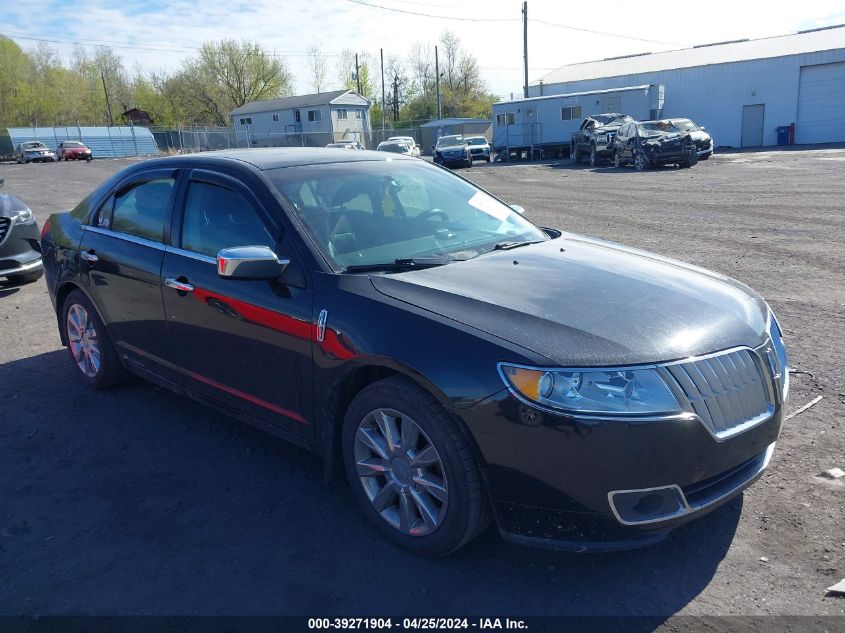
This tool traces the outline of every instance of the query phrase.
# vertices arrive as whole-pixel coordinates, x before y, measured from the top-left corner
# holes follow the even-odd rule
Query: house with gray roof
[[[369,117],[370,101],[352,90],[340,90],[251,102],[233,110],[230,115],[237,138],[248,137],[252,146],[281,145],[298,145],[323,146],[329,143],[344,140],[358,140],[363,143],[371,129]]]

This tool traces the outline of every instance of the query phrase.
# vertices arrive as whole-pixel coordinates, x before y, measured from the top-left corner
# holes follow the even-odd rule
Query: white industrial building
[[[777,127],[794,125],[794,142],[801,144],[845,141],[845,25],[776,37],[703,45],[687,49],[614,58],[563,66],[545,75],[529,86],[529,96],[578,93],[642,85],[661,85],[666,88],[662,118],[691,118],[708,129],[718,146],[741,147],[777,145]]]

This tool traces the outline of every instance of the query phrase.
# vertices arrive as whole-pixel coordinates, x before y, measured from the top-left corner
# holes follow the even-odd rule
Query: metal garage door
[[[796,143],[820,143],[845,141],[845,66],[845,62],[834,63],[801,67],[800,79],[798,115],[796,125]]]

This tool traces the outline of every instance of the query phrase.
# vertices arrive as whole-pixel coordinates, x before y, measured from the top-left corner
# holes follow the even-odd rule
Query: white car
[[[405,142],[411,150],[411,155],[415,157],[419,157],[421,152],[419,147],[416,143],[414,138],[409,136],[395,136],[387,139],[388,142]]]

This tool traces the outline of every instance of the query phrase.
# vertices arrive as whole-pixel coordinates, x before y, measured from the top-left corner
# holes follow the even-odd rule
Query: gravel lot
[[[641,174],[632,170],[575,168],[568,163],[483,165],[461,173],[511,202],[521,204],[536,222],[652,250],[734,276],[760,291],[773,304],[786,333],[794,374],[788,412],[822,394],[819,404],[786,422],[769,471],[741,499],[678,531],[662,544],[638,551],[597,555],[566,555],[503,544],[492,529],[461,552],[442,560],[423,560],[394,549],[363,524],[342,481],[325,487],[318,458],[194,403],[140,381],[109,392],[95,393],[82,388],[60,343],[44,281],[20,288],[0,286],[0,614],[463,614],[693,614],[845,614],[845,598],[825,597],[825,588],[845,577],[845,477],[834,482],[816,476],[827,468],[845,468],[845,177],[845,149],[723,154],[688,170],[666,168]],[[105,160],[90,164],[0,165],[7,189],[31,205],[41,225],[50,213],[70,206],[127,161]]]

